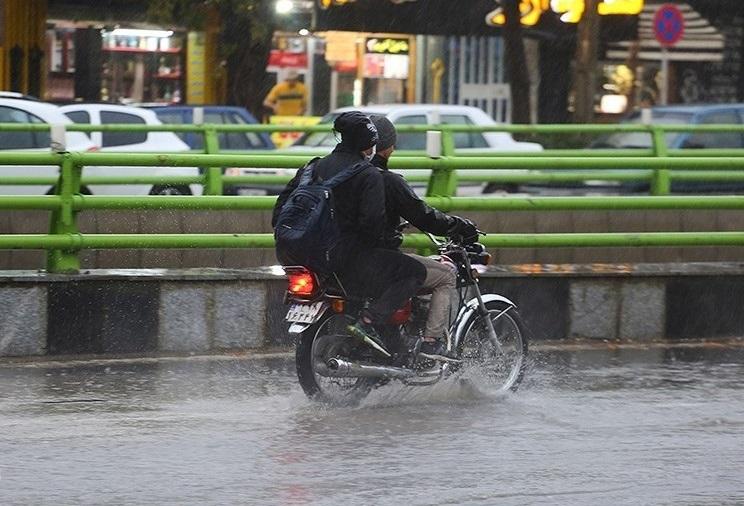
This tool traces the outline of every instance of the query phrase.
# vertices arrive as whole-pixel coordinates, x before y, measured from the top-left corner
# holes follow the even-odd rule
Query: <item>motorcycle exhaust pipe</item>
[[[327,361],[327,376],[332,377],[374,377],[397,378],[407,378],[415,376],[415,372],[409,369],[397,367],[365,365],[347,361],[337,358],[333,358]]]

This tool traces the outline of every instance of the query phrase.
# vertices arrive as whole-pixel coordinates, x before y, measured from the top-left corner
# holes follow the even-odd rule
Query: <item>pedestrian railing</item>
[[[744,132],[743,126],[682,126],[574,125],[546,126],[483,127],[439,126],[442,138],[441,151],[433,157],[411,153],[391,159],[391,168],[403,170],[428,169],[428,202],[443,211],[597,210],[682,209],[744,209],[744,196],[667,196],[671,179],[743,181],[744,177],[744,150],[702,150],[693,152],[665,150],[664,134],[671,131]],[[248,154],[51,152],[47,153],[0,152],[0,165],[37,166],[59,166],[59,177],[55,180],[32,177],[2,178],[2,184],[55,184],[56,195],[20,196],[0,195],[0,209],[31,209],[51,211],[50,234],[18,234],[0,235],[0,249],[47,249],[47,272],[74,272],[80,269],[78,252],[88,249],[235,248],[273,248],[272,234],[80,234],[76,216],[82,211],[139,209],[152,210],[267,210],[273,208],[275,197],[222,195],[223,185],[251,181],[282,183],[289,179],[281,176],[224,176],[221,167],[272,168],[296,168],[308,161],[308,154],[252,153]],[[530,153],[476,154],[461,155],[454,147],[454,134],[459,131],[498,130],[516,132],[590,130],[594,132],[649,131],[655,140],[653,150],[635,150],[631,153],[611,152],[592,153],[576,150]],[[458,182],[458,170],[484,171],[492,169],[524,171],[509,175],[519,181],[564,181],[574,177],[586,179],[644,180],[651,182],[652,196],[511,197],[454,197]],[[482,239],[487,246],[505,248],[512,247],[703,246],[744,246],[744,232],[706,232],[513,234],[492,234]],[[168,184],[202,183],[205,189],[204,196],[112,196],[84,195],[79,192],[83,184],[133,182],[126,178],[86,178],[82,169],[87,166],[210,167],[198,178],[137,178],[137,182]],[[204,132],[206,151],[218,150],[216,133],[224,131],[298,130],[298,127],[254,126],[105,126],[69,125],[70,130],[138,131],[143,130],[198,131]],[[424,235],[407,235],[404,247],[425,247],[430,244]],[[401,127],[401,131],[426,131],[432,127]],[[327,127],[303,127],[307,131],[327,131]],[[19,126],[0,125],[0,129],[20,130]],[[44,125],[35,126],[22,125],[26,128],[43,130]]]

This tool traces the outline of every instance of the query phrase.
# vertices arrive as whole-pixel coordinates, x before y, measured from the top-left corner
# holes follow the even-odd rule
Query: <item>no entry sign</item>
[[[659,43],[667,47],[675,45],[682,37],[684,33],[684,18],[682,13],[676,5],[672,4],[663,4],[656,12],[654,18],[654,34]]]

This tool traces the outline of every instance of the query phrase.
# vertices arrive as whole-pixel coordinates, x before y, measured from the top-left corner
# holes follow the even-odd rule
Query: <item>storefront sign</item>
[[[330,31],[325,34],[326,47],[325,52],[325,59],[329,62],[351,62],[356,67],[357,53],[357,40],[358,34],[351,32]]]
[[[364,67],[364,76],[374,78],[408,79],[408,75],[410,43],[408,38],[372,37],[366,39],[365,44]]]
[[[382,54],[405,55],[409,54],[409,39],[379,38],[368,38],[365,45],[366,53],[373,54]]]
[[[356,0],[318,0],[318,4],[323,10],[333,7],[342,6],[355,1]],[[389,0],[395,4],[400,4],[408,2],[414,2],[419,0]]]
[[[188,32],[187,47],[187,70],[186,97],[187,103],[196,105],[205,104],[205,99],[206,64],[205,61],[206,56],[205,47],[205,37],[203,32]]]
[[[525,26],[533,26],[537,24],[542,14],[550,10],[560,15],[562,21],[568,23],[579,23],[585,9],[585,0],[521,0],[519,7],[521,24]],[[598,14],[603,15],[636,15],[640,13],[643,7],[643,0],[601,0],[598,6]],[[485,16],[487,24],[493,26],[501,26],[505,24],[505,17],[502,6]]]
[[[268,66],[271,67],[304,69],[308,67],[308,59],[306,53],[298,53],[272,49],[269,56]]]
[[[369,53],[364,55],[364,77],[375,78],[408,79],[409,56],[405,55],[381,54],[373,54]]]
[[[350,3],[354,2],[356,0],[318,0],[318,5],[323,9],[327,9],[331,7],[340,6]]]

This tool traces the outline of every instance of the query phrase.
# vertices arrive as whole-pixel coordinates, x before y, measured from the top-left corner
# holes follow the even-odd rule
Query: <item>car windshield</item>
[[[335,133],[328,131],[330,132],[314,132],[302,135],[292,146],[317,147],[334,147],[339,141],[334,134]],[[340,114],[341,113],[336,112],[327,114],[321,118],[319,125],[327,124],[331,125]]]
[[[651,134],[642,132],[624,132],[601,136],[591,143],[590,148],[596,149],[605,148],[651,148],[653,145]],[[690,124],[693,116],[691,113],[671,112],[655,112],[653,114],[653,124],[678,125]],[[637,112],[622,122],[625,124],[640,124],[642,121],[640,112]],[[667,147],[672,147],[678,137],[683,134],[679,133],[666,133],[666,141]]]

